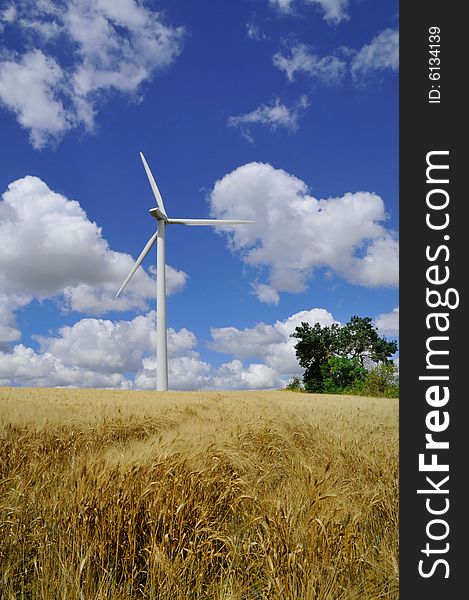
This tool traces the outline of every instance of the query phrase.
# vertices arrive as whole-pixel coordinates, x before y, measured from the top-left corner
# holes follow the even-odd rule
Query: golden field
[[[3,599],[125,600],[129,599],[306,600],[398,599],[398,400],[304,394],[291,392],[137,392],[92,390],[0,388],[0,591]]]

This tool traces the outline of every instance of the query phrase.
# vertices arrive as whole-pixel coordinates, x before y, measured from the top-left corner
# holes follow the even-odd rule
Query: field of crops
[[[141,598],[169,600],[190,599],[366,600],[398,598],[398,400],[302,394],[291,392],[140,392],[85,390],[0,388],[0,588],[3,599],[127,600]]]

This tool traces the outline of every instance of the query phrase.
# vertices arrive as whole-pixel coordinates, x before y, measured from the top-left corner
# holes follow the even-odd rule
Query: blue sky
[[[211,228],[170,227],[167,234],[169,354],[169,387],[175,389],[261,389],[281,386],[300,373],[290,335],[301,322],[344,323],[354,314],[372,317],[381,334],[398,339],[398,13],[397,2],[362,0],[239,0],[235,2],[104,0],[20,0],[0,1],[0,385],[155,388],[155,254],[151,252],[118,301],[113,297],[133,262],[154,230],[155,222],[148,212],[155,204],[138,152],[143,151],[158,183],[169,216],[255,219],[256,224],[216,231]]]

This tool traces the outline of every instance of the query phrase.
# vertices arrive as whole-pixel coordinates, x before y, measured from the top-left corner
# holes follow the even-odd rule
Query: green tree
[[[365,366],[375,364],[389,364],[391,356],[397,351],[397,343],[388,341],[384,338],[379,336],[377,330],[372,324],[371,318],[354,316],[344,325],[334,324],[330,326],[322,326],[318,323],[311,325],[305,322],[296,328],[292,336],[298,340],[295,346],[296,355],[301,366],[304,370],[303,381],[305,390],[311,392],[342,391],[362,385],[368,375]]]
[[[334,324],[329,327],[323,327],[318,323],[312,326],[304,322],[294,330],[296,331],[291,335],[299,340],[295,346],[296,354],[300,365],[305,371],[303,377],[303,381],[306,391],[313,392],[318,392],[323,391],[324,383],[324,371],[323,367],[327,362],[329,358],[335,354],[337,345],[338,325]]]
[[[352,316],[350,320],[344,326],[339,329],[339,338],[338,345],[340,354],[359,361],[362,366],[365,366],[367,360],[376,363],[388,363],[390,358],[397,350],[397,346],[396,342],[391,342],[382,337],[379,337],[377,330],[372,324],[372,319],[369,317],[364,317]]]
[[[323,391],[328,393],[353,392],[357,391],[357,386],[364,384],[367,378],[367,371],[356,358],[348,358],[341,356],[331,356],[321,368],[323,379]]]

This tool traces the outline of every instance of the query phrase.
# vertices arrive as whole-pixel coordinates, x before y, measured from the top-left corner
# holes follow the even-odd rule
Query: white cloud
[[[27,305],[31,302],[32,297],[24,294],[17,294],[11,295],[0,292],[0,349],[5,344],[19,340],[21,335],[16,323],[15,312]]]
[[[379,329],[380,334],[391,337],[399,337],[399,308],[395,308],[390,312],[381,314],[376,317],[374,321],[375,326]]]
[[[235,359],[216,368],[205,362],[197,354],[194,356],[177,358],[169,361],[169,371],[168,376],[170,389],[179,390],[190,390],[203,389],[207,390],[228,389],[267,389],[285,387],[285,382],[273,369],[264,364],[252,363],[246,366],[240,361]],[[135,385],[140,389],[156,389],[156,361],[148,359],[144,363],[144,369],[135,377]]]
[[[65,301],[64,308],[79,312],[100,315],[112,310],[124,311],[129,310],[142,310],[147,308],[147,300],[153,299],[156,293],[156,268],[152,264],[148,269],[150,277],[144,269],[139,269],[132,278],[132,283],[127,286],[122,294],[116,300],[116,278],[112,272],[109,281],[101,281],[100,285],[84,283],[64,287],[61,292]],[[167,294],[171,295],[182,290],[185,286],[188,275],[166,264],[166,286]],[[111,251],[107,259],[118,264],[114,268],[122,274],[119,286],[134,262],[134,258],[127,254]]]
[[[274,326],[261,323],[252,328],[241,330],[234,327],[214,328],[211,329],[211,337],[210,348],[219,352],[231,355],[240,360],[265,357],[268,346],[284,343],[285,341],[283,333],[279,332]]]
[[[280,298],[278,292],[270,286],[265,284],[261,284],[253,283],[252,285],[253,293],[258,299],[260,301],[267,304],[271,304],[278,305]]]
[[[114,322],[110,320],[87,318],[79,321],[73,325],[61,328],[56,336],[52,337],[36,336],[42,352],[52,354],[65,364],[72,364],[77,367],[90,370],[99,366],[99,372],[135,372],[141,368],[142,360],[156,351],[156,316],[155,311],[151,311],[145,315],[138,316],[130,321],[125,320]],[[168,328],[168,353],[169,357],[184,355],[196,345],[196,339],[193,333],[184,328],[177,332],[173,328]]]
[[[307,322],[313,324],[317,322],[324,326],[329,326],[335,322],[333,317],[327,310],[320,308],[315,308],[308,311],[299,311],[284,321],[277,321],[272,325],[261,323],[252,328],[241,330],[233,327],[219,328],[211,328],[212,341],[209,345],[213,350],[234,356],[235,360],[258,359],[275,373],[275,377],[286,381],[292,376],[302,374],[297,361],[294,348],[296,341],[291,335],[302,322]]]
[[[347,10],[349,4],[349,0],[306,0],[308,4],[315,4],[320,6],[324,14],[325,21],[331,24],[336,24],[348,19],[349,17]]]
[[[149,373],[151,382],[155,379],[155,362],[153,358],[156,348],[156,316],[154,310],[128,321],[124,320],[115,322],[108,320],[89,318],[80,320],[73,325],[60,328],[54,336],[33,336],[39,344],[39,352],[20,344],[7,352],[0,352],[0,379],[7,385],[106,387],[128,388],[135,387],[153,387],[149,385],[138,385],[144,381],[145,372]],[[186,379],[182,378],[184,372],[177,374],[177,365],[183,362],[200,362],[199,355],[192,350],[197,341],[193,333],[184,328],[178,331],[168,328],[168,354],[172,368],[175,373],[174,382],[180,388],[182,382],[192,388],[187,379],[190,375],[190,370],[186,374]],[[135,382],[125,377],[125,373],[138,373]]]
[[[297,74],[302,74],[330,86],[336,86],[343,82],[349,70],[354,84],[359,85],[365,84],[366,78],[377,71],[397,71],[399,64],[399,35],[397,30],[386,29],[374,37],[369,44],[364,45],[359,51],[346,47],[338,48],[343,58],[331,55],[321,57],[313,53],[306,44],[297,44],[290,47],[286,53],[278,52],[273,55],[273,64],[279,69],[285,72],[287,77],[290,82],[294,81]]]
[[[247,368],[243,366],[242,362],[238,360],[234,360],[229,363],[223,364],[214,375],[212,379],[212,389],[268,389],[276,387],[283,387],[283,382],[278,376],[273,369],[264,364],[252,363]]]
[[[372,39],[370,43],[362,47],[360,51],[353,58],[351,64],[351,72],[354,80],[358,80],[375,71],[382,70],[388,70],[397,71],[399,64],[399,37],[398,30],[386,29]]]
[[[323,14],[323,17],[325,21],[331,24],[336,24],[348,19],[349,17],[347,11],[349,0],[298,0],[298,5],[302,1],[306,4],[318,6]],[[275,8],[281,13],[288,14],[294,13],[295,0],[269,0],[269,4]]]
[[[301,376],[302,371],[296,358],[294,347],[296,340],[289,335],[304,321],[312,323],[319,322],[323,325],[331,325],[334,321],[332,315],[324,309],[317,308],[297,313],[284,321],[277,321],[273,326],[261,323],[252,328],[241,330],[234,327],[211,329],[212,340],[209,345],[212,349],[234,357],[231,361],[222,364],[216,368],[201,359],[198,353],[193,351],[192,346],[189,353],[169,360],[169,381],[171,389],[264,389],[285,387],[292,376]],[[134,378],[136,387],[147,389],[156,389],[156,361],[152,359],[143,360],[144,369]],[[256,362],[248,362],[252,358]]]
[[[151,345],[152,331],[147,322],[148,317],[137,317],[133,320],[114,323],[109,320],[87,318],[79,321],[73,325],[61,328],[55,337],[37,337],[42,353],[49,353],[53,355],[63,363],[73,365],[80,368],[108,373],[138,370],[144,353],[149,351]]]
[[[399,275],[398,267],[399,255],[399,248],[395,237],[389,234],[385,234],[372,240],[366,249],[366,253],[361,260],[355,262],[353,266],[355,273],[354,277],[350,281],[354,283],[371,286],[388,286],[393,285],[397,286]]]
[[[237,116],[230,116],[228,119],[228,125],[232,127],[239,127],[244,137],[252,142],[253,140],[250,130],[250,126],[258,124],[269,127],[270,129],[275,130],[282,127],[288,130],[295,130],[298,126],[298,120],[302,110],[308,106],[308,100],[306,96],[301,96],[298,102],[290,108],[281,102],[279,98],[275,98],[270,105],[263,104],[251,112]]]
[[[61,99],[61,92],[65,87],[65,78],[62,69],[54,59],[46,56],[39,50],[34,50],[21,56],[12,55],[7,59],[0,62],[0,102],[15,114],[20,125],[30,131],[30,141],[35,148],[40,148],[50,142],[56,141],[74,124],[75,118],[72,111],[65,109]]]
[[[5,385],[100,387],[156,389],[156,316],[154,310],[128,321],[117,321],[89,318],[81,319],[73,325],[60,328],[54,335],[34,337],[40,346],[38,351],[20,344],[7,351],[0,351],[0,381]],[[168,328],[169,380],[171,389],[260,389],[284,386],[291,376],[301,374],[294,352],[295,340],[289,336],[302,321],[330,325],[335,320],[324,308],[298,312],[285,320],[269,325],[261,323],[252,328],[241,330],[232,327],[213,329],[211,348],[231,356],[231,360],[216,367],[202,360],[196,349],[197,339],[192,332],[184,328],[178,331]]]
[[[131,389],[156,389],[157,362],[155,358],[156,340],[156,318],[154,310],[128,321],[117,321],[89,318],[83,319],[70,326],[60,328],[55,335],[35,337],[39,344],[39,351],[19,344],[7,351],[0,350],[0,385],[99,387]],[[332,314],[323,308],[314,308],[296,313],[284,320],[269,324],[261,323],[243,330],[232,327],[211,329],[211,349],[230,356],[230,360],[216,367],[203,360],[197,350],[197,339],[192,332],[184,328],[178,331],[168,328],[169,378],[170,389],[192,390],[201,389],[263,389],[284,387],[293,376],[301,377],[302,373],[295,355],[296,339],[290,336],[302,322],[319,323],[323,326],[329,326],[336,322]]]
[[[3,24],[7,24],[11,23],[16,19],[17,13],[14,3],[9,5],[0,12],[0,31],[2,31],[4,26]]]
[[[259,41],[267,39],[267,36],[260,29],[258,25],[251,21],[251,22],[247,23],[246,26],[246,35],[251,39],[253,39]]]
[[[168,379],[170,389],[177,390],[186,390],[209,389],[212,369],[211,365],[201,360],[199,354],[195,352],[191,352],[188,356],[178,356],[168,360]],[[135,381],[135,387],[139,389],[156,389],[157,385],[157,361],[151,358],[147,358],[142,362],[143,368],[136,374]]]
[[[383,201],[378,195],[363,191],[345,194],[339,198],[317,199],[309,195],[307,185],[293,175],[264,163],[250,163],[240,167],[217,181],[210,195],[211,213],[215,218],[237,218],[255,220],[253,225],[222,228],[231,249],[240,252],[245,262],[253,266],[269,268],[269,287],[276,291],[300,292],[304,290],[315,269],[328,268],[351,283],[371,287],[383,285],[396,286],[398,281],[398,243],[394,233],[382,225],[387,219]]]
[[[332,86],[338,85],[342,80],[346,72],[346,63],[342,60],[334,56],[328,56],[320,57],[310,52],[309,48],[303,44],[299,44],[290,48],[289,55],[285,55],[280,52],[273,55],[273,63],[276,67],[285,72],[289,81],[293,81],[297,73],[302,73],[325,84]]]
[[[132,96],[138,93],[143,82],[152,80],[157,73],[172,64],[181,51],[184,32],[183,28],[174,28],[163,23],[161,14],[150,10],[135,0],[66,0],[62,3],[38,2],[19,0],[15,7],[5,10],[2,15],[3,28],[10,27],[19,39],[23,38],[30,47],[22,54],[12,52],[0,57],[0,103],[15,114],[20,125],[30,132],[30,141],[36,149],[57,141],[72,127],[82,124],[89,130],[93,130],[96,113],[106,93],[112,91]]]
[[[100,372],[95,370],[91,371],[64,364],[56,357],[48,353],[41,354],[37,353],[32,349],[20,344],[15,346],[11,353],[0,353],[0,380],[5,385],[16,385],[42,387],[97,387],[128,388],[129,384],[121,374]]]
[[[57,299],[65,309],[100,315],[109,310],[147,309],[147,301],[154,298],[155,292],[154,278],[142,268],[137,271],[126,293],[116,300],[115,293],[135,260],[130,255],[111,250],[98,225],[90,221],[79,203],[53,191],[40,178],[27,176],[10,184],[0,201],[0,311],[2,322],[0,341],[13,341],[18,338],[19,333],[16,327],[13,312],[25,306],[34,298],[40,299],[51,298]],[[188,275],[167,266],[168,293],[173,293],[183,288]],[[156,270],[149,269],[153,276]]]
[[[155,388],[155,311],[130,320],[112,321],[107,319],[85,318],[48,336],[32,336],[38,344],[38,350],[17,343],[21,335],[15,320],[15,312],[25,307],[34,299],[53,299],[73,310],[101,314],[108,310],[140,309],[154,293],[154,280],[142,269],[136,274],[131,289],[117,301],[113,294],[134,260],[128,255],[111,250],[99,227],[88,219],[79,203],[53,191],[40,178],[29,176],[11,183],[0,202],[0,379],[6,385]],[[212,348],[230,355],[230,361],[216,368],[202,360],[196,349],[197,341],[194,334],[186,329],[168,331],[170,381],[172,389],[256,389],[282,386],[293,373],[299,373],[290,334],[302,320],[330,324],[334,319],[324,308],[299,313],[282,322],[278,321],[273,325],[260,324],[250,329],[225,328],[212,330]],[[254,289],[262,301],[274,301],[279,297],[276,289],[260,283]],[[169,292],[174,292],[184,285],[186,274],[169,269]],[[300,191],[305,185],[285,173],[284,192],[294,184]]]
[[[269,0],[269,4],[280,12],[287,13],[291,13],[293,9],[293,4],[294,0]]]

